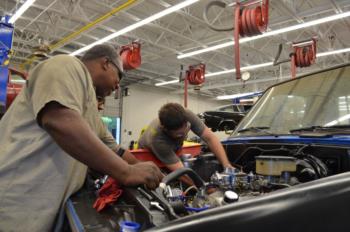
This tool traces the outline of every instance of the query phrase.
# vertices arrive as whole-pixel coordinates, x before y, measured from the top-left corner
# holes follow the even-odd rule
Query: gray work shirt
[[[165,134],[161,128],[159,119],[155,119],[149,125],[141,136],[138,142],[140,148],[149,148],[152,152],[159,160],[165,164],[176,164],[179,160],[176,154],[177,151],[181,148],[183,144],[183,140],[175,140],[171,138],[166,134]],[[205,128],[204,123],[190,110],[186,109],[186,117],[187,121],[191,124],[191,129],[197,136],[201,137]]]
[[[48,102],[55,101],[66,107],[76,111],[82,116],[94,132],[99,137],[113,150],[118,150],[117,145],[108,132],[98,114],[96,97],[91,77],[85,65],[75,57],[64,55],[59,55],[45,61],[36,66],[32,71],[26,84],[0,122],[0,231],[52,231],[56,216],[63,207],[64,203],[71,194],[75,192],[83,185],[87,169],[85,165],[73,158],[60,148],[48,133],[39,126],[36,120],[38,114]]]

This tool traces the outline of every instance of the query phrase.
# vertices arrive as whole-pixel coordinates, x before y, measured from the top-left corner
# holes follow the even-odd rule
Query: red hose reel
[[[203,13],[203,18],[204,20],[212,30],[220,32],[225,31],[230,31],[234,30],[235,52],[235,57],[236,79],[241,79],[240,66],[240,61],[239,38],[240,36],[244,37],[258,35],[266,31],[268,23],[269,0],[240,1],[237,0],[234,4],[227,4],[222,1],[211,1],[207,4]],[[217,7],[224,8],[228,6],[235,6],[234,11],[234,26],[226,27],[220,27],[212,25],[208,19],[209,11],[212,7]]]
[[[282,44],[279,45],[279,48],[273,64],[277,65],[291,61],[291,77],[294,78],[296,77],[296,67],[302,68],[304,67],[308,67],[315,63],[316,59],[316,38],[313,38],[308,40],[302,41],[296,43],[292,43],[293,51],[289,56],[291,58],[280,61],[278,61],[282,51]]]
[[[189,84],[194,85],[200,85],[204,83],[205,81],[205,64],[199,63],[201,64],[189,66],[189,68],[186,72],[186,79],[188,80]]]
[[[308,67],[315,63],[316,57],[316,40],[317,39],[313,38],[310,40],[297,43],[293,43],[294,53],[291,54],[291,72],[292,78],[295,78],[296,74],[296,67],[301,67],[299,68]]]
[[[128,45],[122,46],[120,53],[121,58],[123,63],[123,66],[124,70],[129,70],[138,68],[141,64],[141,44],[137,42],[132,42],[132,43]]]
[[[235,49],[235,59],[236,79],[241,79],[240,64],[240,57],[239,38],[240,36],[244,37],[248,36],[252,36],[262,34],[267,29],[268,21],[268,12],[269,0],[263,0],[261,1],[252,1],[242,4],[237,1],[236,6],[234,13],[235,17],[235,27],[234,31]],[[261,4],[257,6],[256,4]]]
[[[186,74],[184,80],[184,107],[187,108],[188,88],[188,84],[195,85],[195,90],[199,90],[200,86],[205,82],[205,71],[206,65],[202,63],[198,64],[189,66],[188,71],[187,69]],[[180,79],[181,81],[182,72],[180,74]],[[181,65],[181,71],[182,69],[183,65],[182,67]]]

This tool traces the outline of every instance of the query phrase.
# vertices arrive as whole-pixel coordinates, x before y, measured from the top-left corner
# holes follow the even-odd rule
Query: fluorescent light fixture
[[[235,69],[229,69],[231,70],[226,70],[212,73],[206,74],[205,73],[205,77],[210,77],[220,75],[231,73],[235,72]]]
[[[350,16],[350,11],[348,11],[343,13],[319,19],[304,23],[299,24],[292,26],[279,29],[272,31],[267,32],[260,35],[240,39],[240,43],[244,43],[250,41],[256,40],[262,38],[284,33],[301,29],[313,26],[320,24],[337,20]],[[232,41],[221,44],[195,51],[183,54],[177,56],[178,59],[182,59],[188,57],[200,54],[234,45],[234,41]]]
[[[136,23],[126,27],[101,39],[82,48],[75,51],[70,54],[72,56],[79,54],[87,50],[96,45],[104,43],[108,41],[121,35],[136,29],[140,27],[156,20],[160,18],[190,5],[199,1],[200,0],[187,0],[168,8],[151,16]]]
[[[331,55],[343,53],[350,52],[350,48],[346,48],[346,49],[335,50],[333,51],[325,52],[317,54],[316,55],[317,57],[321,57]]]
[[[247,71],[255,69],[264,67],[273,65],[273,62],[266,62],[268,63],[264,63],[255,65],[250,65],[245,67],[241,67],[241,71]]]
[[[273,62],[267,62],[269,63],[265,63],[254,65],[252,65],[244,67],[241,68],[241,71],[245,71],[252,70],[258,68],[269,66],[273,65]],[[214,76],[221,75],[229,73],[234,73],[235,71],[235,69],[229,69],[231,70],[227,70],[213,73],[206,74],[205,77],[209,77]],[[171,81],[156,83],[155,86],[161,86],[170,84],[177,83],[180,81],[178,80],[173,80]]]
[[[161,86],[169,84],[177,83],[180,81],[178,80],[174,80],[170,81],[157,83],[156,82],[155,86]]]
[[[27,0],[15,13],[9,20],[9,23],[14,24],[17,19],[32,5],[35,1],[36,0]]]
[[[260,64],[247,66],[243,67],[241,67],[241,71],[247,71],[255,69],[265,67],[274,65],[273,64],[273,62],[267,62],[269,63],[264,63]],[[205,77],[209,77],[221,75],[229,73],[233,73],[237,70],[233,69],[231,69],[229,70],[221,71],[213,73],[206,74]]]
[[[215,50],[216,50],[227,47],[232,46],[234,45],[234,41],[229,41],[231,42],[227,42],[220,44],[209,47],[195,51],[183,54],[177,56],[178,59],[182,59],[188,57],[200,54]]]
[[[271,66],[273,65],[273,62],[266,62],[268,63],[264,63],[260,64],[241,67],[241,71],[247,71],[264,67]],[[350,48],[345,48],[347,49],[342,49],[326,52],[320,53],[315,56],[320,57],[332,55],[343,53],[350,52]],[[228,70],[211,73],[206,74],[205,77],[209,77],[221,75],[230,73],[234,73],[236,71],[235,69],[232,69]]]
[[[247,71],[264,67],[271,66],[273,65],[273,62],[269,62],[260,64],[245,66],[246,67],[241,67],[241,71]],[[315,56],[320,57],[332,55],[343,53],[350,52],[350,48],[344,48],[346,49],[342,49],[326,52],[320,53]],[[209,77],[221,75],[231,73],[233,73],[237,70],[233,69],[229,69],[231,70],[227,70],[211,73],[209,73],[205,74],[205,77]],[[174,81],[162,82],[154,84],[157,86],[160,86],[170,84],[177,83],[180,81],[176,80],[172,80]]]
[[[254,94],[256,92],[247,92],[249,93],[244,93],[238,94],[228,95],[218,96],[217,99],[220,100],[225,100],[237,98],[246,96]]]

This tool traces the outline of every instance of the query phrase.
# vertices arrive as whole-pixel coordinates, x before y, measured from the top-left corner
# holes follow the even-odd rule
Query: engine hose
[[[235,59],[236,79],[241,79],[240,64],[240,56],[239,41],[239,37],[252,36],[260,34],[266,30],[268,22],[268,0],[264,0],[262,6],[258,6],[253,8],[245,8],[243,4],[243,10],[239,2],[237,2],[234,12],[235,20],[234,24],[235,26],[234,34],[235,48]]]
[[[210,207],[206,206],[199,208],[185,206],[185,208],[187,211],[194,212],[199,212],[209,209],[209,208]]]
[[[205,185],[205,183],[203,179],[196,173],[191,169],[189,168],[182,168],[174,171],[168,175],[164,177],[160,186],[165,186],[167,185],[173,181],[184,175],[188,175],[193,181],[196,187],[199,188],[204,187]]]

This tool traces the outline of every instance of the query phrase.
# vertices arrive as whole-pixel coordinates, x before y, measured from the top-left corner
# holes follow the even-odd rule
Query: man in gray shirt
[[[104,45],[97,45],[86,52],[81,61],[73,56],[59,55],[40,63],[30,72],[28,81],[0,122],[0,231],[59,231],[59,222],[64,211],[64,204],[68,197],[83,185],[88,166],[111,176],[121,184],[129,186],[144,184],[151,188],[156,188],[161,180],[162,175],[159,169],[152,163],[137,163],[132,155],[118,146],[106,129],[98,115],[96,95],[104,98],[117,88],[121,77],[122,67],[119,55],[112,46]]]
[[[180,159],[177,157],[176,152],[182,147],[183,143],[186,138],[189,131],[191,130],[198,136],[206,142],[211,150],[216,156],[217,158],[224,167],[232,167],[228,159],[224,149],[219,140],[211,130],[203,124],[203,123],[194,113],[187,109],[184,109],[180,104],[174,103],[168,103],[161,107],[159,111],[158,119],[153,120],[149,125],[141,136],[138,142],[140,148],[149,148],[157,158],[164,163],[167,168],[172,171],[184,167],[184,166]]]

